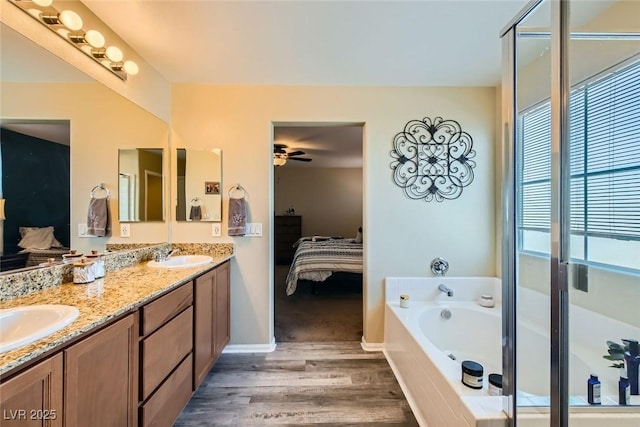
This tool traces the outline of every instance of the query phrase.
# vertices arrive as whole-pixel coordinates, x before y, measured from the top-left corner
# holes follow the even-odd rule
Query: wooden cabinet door
[[[63,357],[60,353],[32,367],[20,374],[0,384],[0,414],[1,418],[0,425],[8,427],[29,427],[33,426],[52,427],[59,427],[63,425],[63,409],[62,405],[63,397]]]
[[[137,326],[136,315],[132,314],[77,343],[65,350],[65,427],[98,427],[103,426],[134,427],[137,423],[137,377],[138,351],[136,327]]]
[[[214,319],[213,315],[214,307],[214,297],[216,281],[216,270],[212,270],[195,279],[194,294],[194,372],[194,390],[198,387],[209,371],[213,363],[214,357],[213,353],[214,345]]]
[[[214,310],[215,326],[214,360],[217,360],[226,345],[230,339],[230,264],[228,261],[217,267],[216,272],[215,312]]]

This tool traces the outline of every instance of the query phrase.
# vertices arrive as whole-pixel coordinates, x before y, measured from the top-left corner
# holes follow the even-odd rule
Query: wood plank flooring
[[[271,353],[249,354],[223,354],[208,375],[174,425],[179,427],[204,426],[253,426],[257,425],[288,426],[418,426],[406,400],[383,354],[379,352],[364,352],[358,342],[314,342],[310,343],[279,343],[276,350]]]

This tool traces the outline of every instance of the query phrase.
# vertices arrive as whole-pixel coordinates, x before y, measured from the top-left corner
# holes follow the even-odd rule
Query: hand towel
[[[246,202],[244,198],[229,198],[229,215],[228,236],[244,236],[246,224],[247,210]]]
[[[198,221],[202,219],[202,211],[201,206],[192,206],[191,205],[189,218],[193,221]]]
[[[101,198],[97,199],[92,197],[90,200],[87,217],[87,234],[100,237],[110,236],[111,232],[111,221],[109,209],[108,198]]]

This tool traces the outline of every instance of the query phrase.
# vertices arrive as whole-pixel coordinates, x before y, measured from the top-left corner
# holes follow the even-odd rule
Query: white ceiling
[[[171,82],[236,84],[399,86],[495,86],[500,80],[501,46],[498,32],[529,0],[324,1],[212,1],[84,0],[85,4]]]
[[[501,58],[500,30],[529,0],[315,1],[299,0],[295,1],[131,0],[84,0],[85,4],[134,49],[171,82],[223,84],[243,84],[385,86],[495,86],[500,80]],[[310,163],[289,161],[286,167],[362,167],[362,126],[294,126],[289,125],[275,127],[275,142],[289,145],[288,151],[303,150],[314,160]],[[39,53],[36,48],[22,45],[22,40],[3,30],[2,45],[3,64],[11,64],[11,69],[1,69],[3,80],[51,81],[53,71],[54,81],[82,81],[87,77],[77,71],[65,77],[61,60],[40,59],[37,67],[20,66],[18,55],[9,55],[18,44],[17,52],[28,52],[31,57]],[[43,78],[36,72],[46,70]]]
[[[158,1],[132,0],[126,1],[84,0],[85,4],[143,57],[171,82],[222,84],[248,84],[366,86],[495,86],[500,82],[501,55],[500,30],[529,0],[401,1]],[[313,162],[289,161],[285,167],[362,167],[362,126],[276,126],[274,141],[289,146],[288,151],[304,150]]]
[[[320,124],[311,126],[289,125],[279,125],[274,127],[274,143],[287,145],[286,152],[300,151],[306,154],[296,157],[311,158],[312,162],[305,162],[289,160],[284,167],[324,167],[361,168],[363,164],[362,158],[363,146],[363,126],[351,124]]]

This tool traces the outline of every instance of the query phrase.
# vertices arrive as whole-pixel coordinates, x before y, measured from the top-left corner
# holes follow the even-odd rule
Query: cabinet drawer
[[[143,340],[141,347],[142,377],[140,390],[141,400],[145,400],[153,391],[191,350],[193,342],[193,306],[189,308],[151,335]]]
[[[166,380],[146,403],[142,407],[140,411],[141,426],[145,427],[152,426],[171,426],[188,402],[192,393],[192,373],[193,361],[191,353]]]
[[[154,301],[146,305],[142,309],[142,318],[141,323],[142,335],[147,335],[159,327],[185,308],[193,303],[193,292],[192,283],[188,283],[176,289]]]

